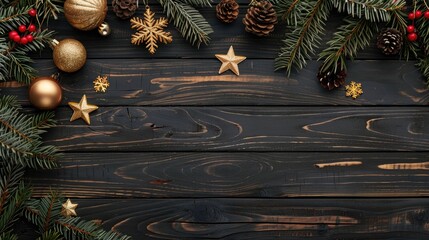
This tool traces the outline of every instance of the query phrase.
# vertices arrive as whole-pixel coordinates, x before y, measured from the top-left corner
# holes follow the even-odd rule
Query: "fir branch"
[[[390,1],[382,0],[330,0],[336,9],[337,8],[339,12],[346,12],[354,17],[363,18],[373,22],[386,22],[390,20],[390,11],[401,10],[406,3],[405,0]]]
[[[357,55],[357,51],[363,49],[369,45],[373,36],[378,30],[377,25],[363,18],[358,19],[347,16],[344,20],[345,24],[339,27],[332,40],[328,42],[329,47],[323,50],[319,55],[319,60],[324,59],[321,69],[321,71],[326,71],[333,68],[335,73],[339,65],[341,70],[346,70],[346,58],[350,58],[352,60]]]
[[[313,0],[307,2],[304,9],[301,13],[303,20],[299,22],[292,32],[286,34],[285,39],[283,42],[284,44],[279,55],[276,59],[275,66],[276,70],[286,68],[287,74],[289,76],[293,68],[301,69],[307,64],[306,59],[310,59],[315,54],[315,50],[320,44],[321,36],[324,32],[325,23],[331,10],[332,6],[329,0]]]
[[[159,0],[159,1],[168,17],[178,29],[181,33],[183,37],[187,40],[193,45],[197,45],[198,48],[201,43],[208,44],[210,40],[209,36],[213,31],[210,25],[204,17],[196,9],[191,6],[179,1],[171,0]]]
[[[9,57],[9,61],[6,66],[8,67],[9,73],[9,77],[8,75],[9,80],[15,80],[19,82],[29,84],[31,79],[35,77],[36,71],[33,67],[28,64],[28,63],[32,63],[33,61],[25,52],[21,51],[16,51],[16,50],[12,52],[8,52],[7,55]]]
[[[211,7],[211,5],[212,1],[210,0],[182,0],[182,2],[188,4],[192,6],[199,7]]]
[[[298,21],[302,20],[302,16],[299,14],[303,11],[302,10],[306,8],[305,3],[307,3],[307,1],[297,0],[281,0],[276,4],[273,6],[275,7],[278,17],[284,21],[285,21],[288,26],[297,26]]]
[[[419,59],[416,65],[417,66],[424,77],[429,88],[429,57],[426,57],[424,58]]]
[[[404,11],[400,10],[393,10],[395,11],[391,11],[391,19],[388,25],[392,28],[396,29],[401,32],[405,36],[407,32],[407,29],[406,31],[408,25],[407,20],[407,15]],[[404,59],[408,61],[410,57],[412,57],[416,58],[418,55],[419,51],[418,47],[417,42],[413,42],[405,40],[404,39],[400,54],[400,56]]]

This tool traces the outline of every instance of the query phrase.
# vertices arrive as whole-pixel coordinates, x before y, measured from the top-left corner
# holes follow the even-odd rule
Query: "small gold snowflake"
[[[97,92],[106,92],[107,89],[110,85],[109,80],[108,82],[107,76],[97,76],[97,78],[93,81],[94,85],[94,90]]]
[[[363,92],[361,83],[357,83],[353,81],[351,81],[350,84],[345,86],[346,92],[346,96],[349,97],[353,97],[351,98],[355,99],[360,96]]]

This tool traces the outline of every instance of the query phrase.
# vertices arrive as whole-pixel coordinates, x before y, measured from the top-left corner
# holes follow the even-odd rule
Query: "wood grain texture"
[[[64,17],[60,17],[59,20],[50,22],[50,28],[54,29],[57,33],[56,38],[60,39],[69,38],[74,38],[82,42],[87,48],[88,58],[114,58],[123,59],[136,58],[140,59],[145,58],[181,58],[185,59],[192,58],[213,58],[214,54],[222,53],[227,51],[230,45],[233,45],[237,54],[244,55],[249,58],[266,58],[273,59],[279,54],[279,50],[282,46],[286,27],[285,25],[279,24],[275,27],[275,31],[268,37],[264,38],[255,36],[249,33],[245,32],[242,20],[247,10],[248,0],[241,6],[239,15],[237,20],[230,24],[224,24],[217,20],[215,13],[215,7],[211,8],[202,8],[200,11],[213,28],[214,32],[210,36],[211,40],[208,46],[203,44],[199,49],[187,42],[175,28],[173,24],[169,23],[167,30],[171,32],[173,37],[173,44],[161,45],[156,54],[152,55],[142,46],[135,46],[131,44],[131,35],[135,32],[130,27],[130,20],[121,20],[116,17],[113,11],[109,10],[106,20],[110,25],[112,30],[112,34],[106,38],[100,37],[97,31],[83,32],[73,28],[67,23]],[[322,36],[322,44],[321,49],[326,47],[326,43],[332,38],[333,34],[342,23],[342,16],[333,12],[326,25],[326,34]],[[398,56],[387,57],[382,54],[375,46],[376,41],[375,36],[369,48],[359,52],[357,59],[398,59]],[[162,9],[159,5],[151,4],[151,9],[155,12],[157,17],[166,16],[162,13]],[[44,58],[51,58],[51,52],[49,50],[35,57]],[[142,17],[143,13],[144,7],[140,7],[135,16]],[[318,59],[316,54],[313,59]]]
[[[79,207],[77,211],[80,216],[105,220],[104,226],[133,235],[135,239],[294,239],[323,239],[366,240],[370,239],[413,240],[420,240],[429,238],[429,211],[427,199],[303,199],[215,199],[182,199],[114,200],[110,199],[100,200],[79,200]]]
[[[54,171],[31,172],[29,179],[34,186],[35,196],[42,196],[50,192],[51,186],[60,189],[67,195],[82,198],[172,198],[195,197],[257,197],[262,198],[285,197],[414,197],[429,196],[429,169],[400,169],[390,170],[378,168],[383,164],[391,164],[400,163],[415,164],[427,161],[427,153],[236,153],[226,152],[224,153],[67,153],[61,161],[62,168]],[[343,161],[360,161],[360,165],[341,167],[335,166],[319,168],[315,164],[326,164]]]
[[[57,145],[64,151],[224,151],[348,151],[429,151],[429,112],[427,107],[403,107],[399,108],[379,107],[226,107],[162,107],[102,107],[91,114],[91,125],[87,125],[81,120],[69,123],[72,110],[68,108],[61,108],[57,110],[58,127],[52,129],[46,137],[47,143]],[[99,103],[90,101],[93,105]]]
[[[407,63],[399,61],[355,61],[349,68],[349,79],[363,84],[364,94],[355,100],[346,97],[343,89],[328,91],[320,87],[315,75],[319,66],[319,62],[311,61],[306,69],[287,78],[284,72],[274,72],[273,60],[247,60],[240,64],[241,75],[238,77],[229,72],[219,76],[218,71],[221,64],[216,59],[210,60],[126,60],[102,59],[100,60],[89,60],[84,68],[75,74],[63,74],[60,81],[64,92],[63,107],[69,101],[76,101],[86,94],[89,100],[103,106],[136,105],[168,106],[175,105],[201,106],[220,105],[360,105],[427,105],[429,98],[429,91],[416,68],[412,62]],[[0,88],[0,94],[7,94],[18,95],[23,104],[28,105],[27,88],[13,84]],[[93,87],[93,80],[99,75],[108,75],[111,84],[106,93],[95,93]],[[50,75],[56,71],[51,60],[39,60],[36,65],[42,75]],[[392,68],[399,69],[393,72]]]

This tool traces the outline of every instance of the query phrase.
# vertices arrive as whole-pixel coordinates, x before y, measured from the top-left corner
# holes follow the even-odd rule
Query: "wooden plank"
[[[64,151],[222,151],[226,150],[235,151],[429,151],[429,129],[426,123],[429,121],[429,113],[426,107],[403,107],[399,108],[381,107],[362,107],[356,108],[342,107],[211,107],[103,107],[91,114],[91,126],[87,125],[81,120],[70,123],[69,119],[73,111],[68,108],[61,108],[57,110],[58,127],[52,129],[46,137],[47,143],[57,145]]]
[[[340,239],[355,240],[380,239],[403,240],[419,240],[428,238],[429,215],[428,199],[289,199],[215,199],[151,199],[143,200],[139,199],[121,200],[104,199],[98,200],[76,200],[79,204],[77,211],[80,216],[90,219],[104,219],[104,226],[131,235],[136,239],[295,239]]]
[[[364,94],[356,100],[346,97],[343,89],[332,91],[327,91],[320,86],[315,76],[320,63],[311,60],[308,68],[287,78],[284,72],[274,72],[273,60],[247,60],[240,64],[241,75],[238,77],[230,73],[218,74],[220,63],[216,60],[125,60],[101,59],[103,60],[89,60],[84,69],[74,74],[63,74],[60,81],[64,91],[63,107],[69,101],[76,101],[85,93],[91,101],[103,106],[134,105],[155,105],[159,106],[186,105],[319,105],[427,105],[429,97],[429,91],[416,68],[412,62],[407,63],[400,61],[357,61],[349,67],[348,81],[357,81],[363,84]],[[23,105],[28,105],[27,98],[27,88],[14,84],[0,85],[0,94],[7,94],[18,95]],[[106,93],[95,93],[93,89],[93,81],[99,75],[107,75],[112,84]],[[57,71],[50,60],[39,60],[36,65],[42,75],[49,75]]]
[[[82,198],[147,198],[218,197],[258,197],[262,198],[281,197],[412,197],[429,196],[429,165],[427,153],[231,153],[205,153],[66,153],[61,161],[62,168],[52,171],[33,172],[29,175],[37,197],[49,193],[52,187],[60,189],[67,195]],[[394,165],[402,162],[401,166]]]
[[[135,46],[130,43],[131,35],[135,32],[130,27],[130,22],[126,20],[120,20],[114,15],[113,11],[109,11],[106,20],[110,25],[112,30],[112,34],[105,38],[101,37],[96,30],[88,32],[83,32],[75,29],[70,26],[63,17],[56,21],[50,21],[50,28],[56,30],[58,39],[73,38],[80,40],[87,48],[89,58],[117,58],[121,59],[126,58],[193,58],[213,58],[214,54],[222,53],[227,51],[230,45],[233,45],[237,54],[245,55],[249,58],[273,58],[277,57],[279,50],[283,45],[282,41],[285,33],[285,26],[281,24],[277,25],[272,35],[266,38],[257,37],[249,33],[245,32],[242,20],[246,12],[246,6],[242,5],[238,19],[234,22],[230,24],[224,24],[217,20],[215,13],[215,8],[206,8],[200,9],[201,12],[212,26],[214,31],[210,36],[211,40],[209,46],[202,45],[199,49],[189,44],[174,27],[171,22],[167,30],[171,32],[173,37],[173,43],[169,45],[161,44],[155,55],[150,55],[144,46]],[[357,57],[359,59],[398,59],[398,57],[385,57],[375,46],[375,38],[368,49],[361,51]],[[327,23],[326,32],[321,42],[325,43],[329,41],[335,31],[342,23],[341,16],[333,13]],[[162,12],[161,6],[151,5],[151,9],[156,12],[156,17],[166,16]],[[41,54],[34,57],[51,58],[51,51],[48,50]],[[141,7],[135,16],[143,17],[144,7]]]

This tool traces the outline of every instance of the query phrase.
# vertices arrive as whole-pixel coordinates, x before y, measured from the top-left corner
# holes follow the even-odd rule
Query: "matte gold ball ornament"
[[[60,103],[62,99],[62,90],[56,79],[52,77],[48,76],[42,76],[32,80],[29,89],[29,99],[32,105],[37,108],[43,110],[52,110],[56,108]]]
[[[64,14],[68,22],[75,28],[80,30],[87,31],[95,29],[102,26],[102,24],[109,25],[104,22],[107,12],[107,0],[66,0],[64,4]],[[106,36],[106,33],[110,33],[110,27],[108,31],[99,31],[100,35]]]
[[[53,52],[53,56],[54,64],[61,70],[69,73],[77,71],[84,66],[87,57],[86,50],[83,44],[77,40],[73,39],[65,39],[60,41],[54,40],[52,42]]]

